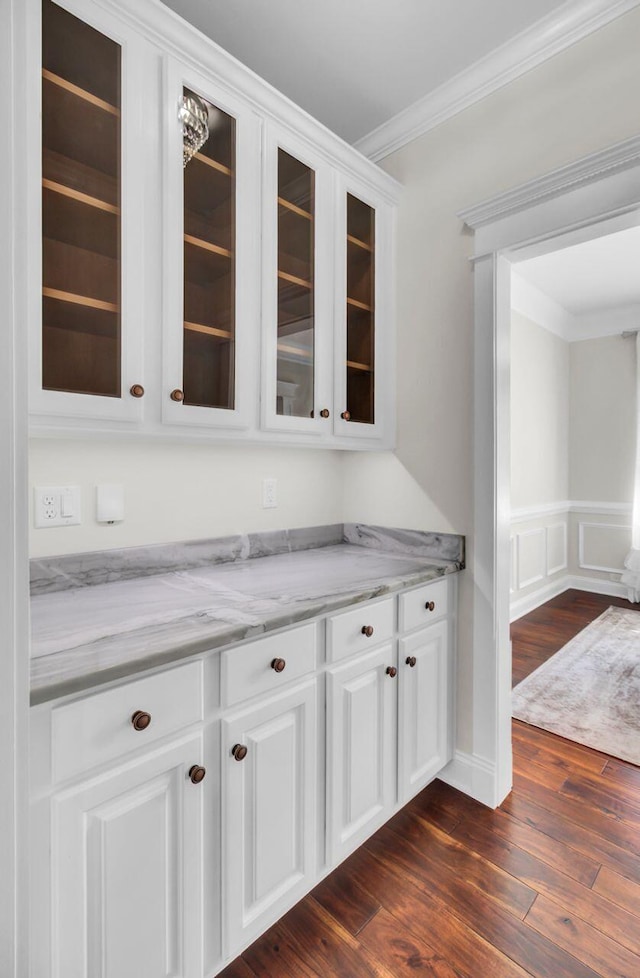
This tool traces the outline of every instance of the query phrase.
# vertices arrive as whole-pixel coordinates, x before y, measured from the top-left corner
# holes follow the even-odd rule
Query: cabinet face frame
[[[339,176],[336,182],[335,253],[335,310],[333,431],[337,437],[393,442],[395,426],[394,399],[395,395],[395,356],[392,301],[393,293],[393,219],[391,206],[374,195],[366,186],[358,184],[355,179]],[[344,420],[341,415],[347,408],[347,194],[352,195],[373,209],[375,217],[374,256],[374,420],[372,424]]]
[[[163,214],[163,292],[162,417],[163,423],[242,429],[250,427],[256,415],[255,395],[257,376],[253,366],[257,361],[259,310],[259,229],[260,120],[250,106],[224,87],[170,56],[165,56],[163,68],[163,125],[164,129]],[[182,152],[182,128],[177,114],[184,87],[191,90],[235,119],[235,363],[234,408],[228,409],[194,405],[173,401],[170,396],[172,390],[183,390],[184,254],[184,194]]]
[[[30,244],[29,293],[28,298],[30,415],[39,422],[51,424],[50,418],[109,420],[132,423],[142,420],[144,400],[130,396],[130,386],[145,383],[143,368],[144,266],[145,235],[143,193],[146,163],[140,144],[149,100],[155,97],[149,86],[149,47],[133,29],[90,0],[56,0],[58,5],[119,45],[121,49],[121,72],[120,259],[120,297],[121,395],[116,397],[42,389],[42,382],[42,230],[42,20],[40,0],[24,0],[28,3],[29,59],[25,104],[35,107],[25,115],[26,141],[25,165],[30,189],[26,219]]]
[[[320,410],[332,408],[333,306],[333,195],[334,175],[328,162],[308,144],[274,123],[267,123],[264,128],[263,151],[263,189],[262,352],[261,427],[266,430],[328,437],[332,432],[331,419],[320,417]],[[278,256],[278,152],[279,148],[314,171],[314,219],[315,231],[314,254],[314,379],[313,418],[278,415],[276,406],[277,390]]]

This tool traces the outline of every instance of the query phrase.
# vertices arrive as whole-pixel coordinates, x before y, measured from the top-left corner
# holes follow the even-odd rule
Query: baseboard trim
[[[497,781],[495,764],[484,758],[459,751],[455,751],[453,758],[438,776],[443,781],[452,787],[470,796],[481,803],[491,808],[495,808],[497,804],[496,795],[496,785]]]
[[[627,589],[622,583],[575,575],[566,575],[525,596],[512,600],[510,607],[510,618],[511,622],[534,610],[538,607],[567,590],[572,589],[608,596],[627,598]]]

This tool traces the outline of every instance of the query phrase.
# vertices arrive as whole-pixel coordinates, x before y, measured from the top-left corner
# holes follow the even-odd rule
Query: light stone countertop
[[[459,559],[421,555],[419,546],[397,535],[408,531],[388,531],[353,526],[343,534],[343,540],[357,539],[357,543],[346,542],[196,567],[82,587],[77,585],[32,596],[32,703],[41,702],[192,655],[231,644],[452,573],[463,568],[463,538],[444,535],[437,538],[447,543],[441,550],[451,552],[451,541],[459,542]]]

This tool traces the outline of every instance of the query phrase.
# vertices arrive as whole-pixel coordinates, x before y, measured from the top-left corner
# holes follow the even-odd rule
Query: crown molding
[[[600,179],[632,168],[640,163],[640,136],[635,136],[594,153],[525,183],[516,188],[481,202],[458,213],[458,217],[473,230],[520,212],[536,204],[543,203],[560,196],[570,190],[574,190]]]
[[[499,89],[640,4],[639,0],[569,0],[565,4],[411,105],[355,143],[356,148],[375,162],[379,161]]]

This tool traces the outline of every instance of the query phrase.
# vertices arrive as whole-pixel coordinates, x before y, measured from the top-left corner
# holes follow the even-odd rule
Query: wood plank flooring
[[[499,809],[494,812],[436,780],[223,972],[225,978],[495,978],[640,978],[640,769],[514,720],[514,790]],[[630,607],[625,601],[569,590],[512,625],[514,683],[521,680],[612,604]]]

